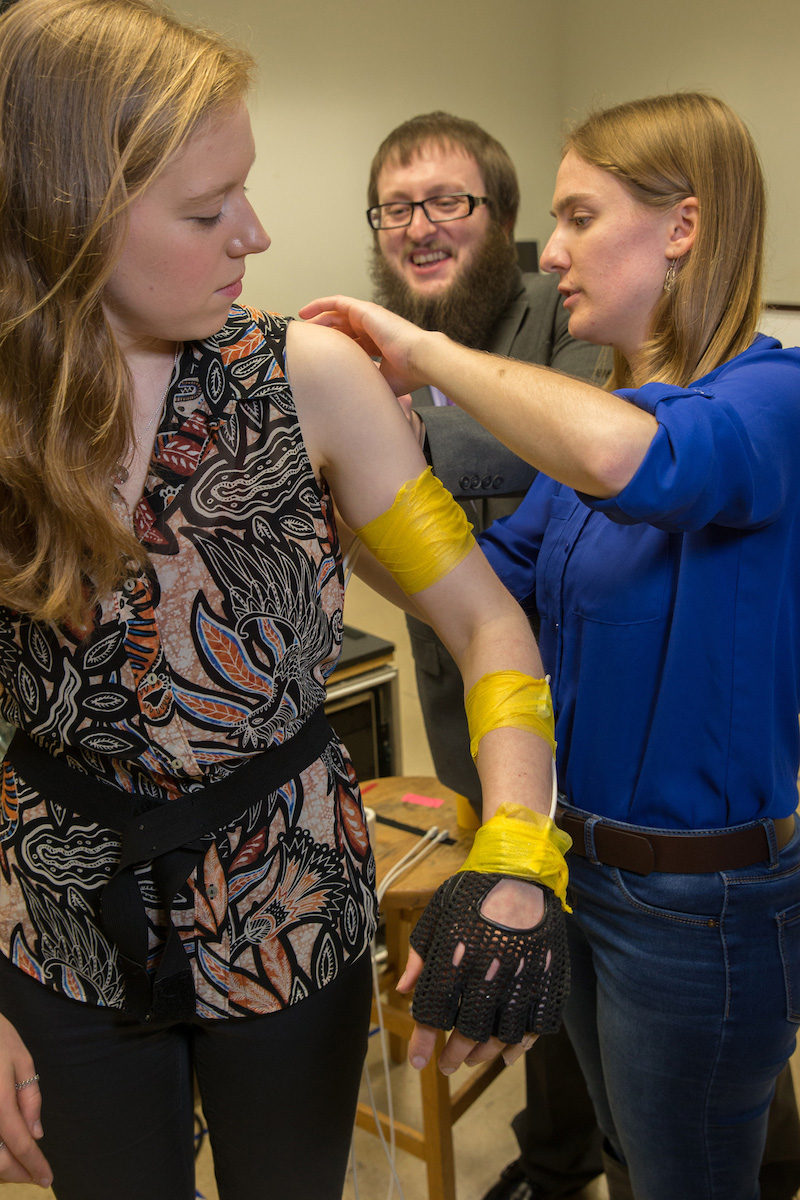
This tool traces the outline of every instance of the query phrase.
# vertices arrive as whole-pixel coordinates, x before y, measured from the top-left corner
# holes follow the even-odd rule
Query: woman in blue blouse
[[[540,650],[554,690],[563,827],[570,833],[572,993],[566,1017],[608,1143],[611,1196],[659,1200],[754,1200],[773,1082],[793,1051],[800,1012],[800,840],[796,832],[800,656],[800,352],[757,334],[764,219],[763,175],[748,131],[725,104],[702,94],[679,94],[631,103],[592,116],[568,137],[553,197],[556,228],[541,259],[544,269],[558,273],[573,336],[614,347],[615,367],[608,393],[551,371],[472,352],[369,306],[341,298],[316,302],[303,313],[344,328],[384,356],[384,372],[399,392],[431,382],[541,471],[517,513],[487,530],[482,546],[506,587],[541,621]]]

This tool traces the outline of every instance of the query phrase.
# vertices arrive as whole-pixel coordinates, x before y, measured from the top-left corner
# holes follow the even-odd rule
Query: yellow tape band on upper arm
[[[517,671],[505,670],[485,674],[475,683],[466,696],[465,705],[470,736],[471,756],[476,759],[481,738],[491,730],[502,727],[515,727],[529,730],[546,740],[555,756],[554,718],[549,684],[546,679],[537,679]]]
[[[476,832],[474,842],[466,861],[460,869],[514,876],[542,884],[550,888],[560,900],[565,911],[572,911],[566,900],[568,869],[564,856],[572,844],[572,839],[555,825],[550,817],[515,803],[503,803],[494,816]]]
[[[465,558],[476,543],[465,515],[428,466],[418,478],[403,484],[389,509],[369,523],[354,531],[367,548],[388,571],[407,595],[423,590],[445,576]]]

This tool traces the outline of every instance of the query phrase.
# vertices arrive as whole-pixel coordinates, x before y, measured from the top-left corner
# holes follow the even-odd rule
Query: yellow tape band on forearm
[[[369,523],[354,531],[366,547],[388,571],[406,594],[413,594],[430,586],[446,575],[466,557],[476,543],[465,515],[428,466],[417,479],[403,484],[389,509]]]
[[[516,803],[503,803],[494,816],[476,832],[474,842],[466,861],[460,869],[492,874],[496,873],[515,876],[545,885],[555,893],[567,913],[572,911],[566,900],[568,869],[564,856],[572,844],[572,839],[555,825],[550,817]]]
[[[470,736],[470,748],[473,759],[477,757],[480,739],[489,731],[503,727],[515,727],[529,730],[545,740],[555,756],[555,738],[553,710],[549,684],[546,679],[537,679],[517,671],[507,670],[487,673],[476,682],[466,696],[465,705]]]

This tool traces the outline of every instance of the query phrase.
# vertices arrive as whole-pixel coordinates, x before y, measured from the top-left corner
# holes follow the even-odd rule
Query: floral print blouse
[[[98,607],[90,635],[36,622],[0,607],[0,715],[76,770],[164,802],[229,774],[245,761],[289,739],[324,700],[326,678],[335,665],[341,644],[343,591],[339,548],[328,491],[317,483],[307,456],[285,370],[286,320],[235,305],[223,330],[209,341],[184,345],[173,375],[142,499],[133,516],[137,534],[150,553],[149,569],[130,578]],[[243,817],[215,835],[200,866],[177,895],[170,913],[192,965],[198,1016],[215,1018],[272,1012],[301,1000],[329,983],[366,948],[375,925],[374,867],[357,785],[346,750],[334,739],[314,764],[269,794],[253,795]],[[36,794],[6,760],[0,767],[0,952],[40,983],[75,999],[122,1008],[125,993],[115,950],[99,923],[99,898],[120,854],[118,835],[77,817],[67,809]],[[147,864],[136,871],[147,917],[151,970],[157,968],[167,923]]]

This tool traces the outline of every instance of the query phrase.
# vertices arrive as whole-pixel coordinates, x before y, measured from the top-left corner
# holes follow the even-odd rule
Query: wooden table
[[[363,804],[376,810],[377,826],[375,850],[378,886],[393,866],[432,824],[449,830],[451,842],[439,846],[390,886],[383,897],[382,910],[385,916],[388,964],[380,979],[380,995],[373,1000],[381,1005],[384,1024],[390,1036],[390,1053],[396,1062],[404,1059],[413,1025],[408,1000],[393,989],[408,960],[408,935],[434,891],[462,865],[472,843],[474,833],[458,827],[456,816],[456,794],[433,777],[391,776],[363,784]],[[422,1099],[422,1131],[394,1120],[396,1146],[426,1161],[429,1200],[456,1200],[452,1134],[453,1124],[504,1068],[502,1059],[469,1070],[466,1082],[450,1091],[449,1079],[440,1073],[436,1064],[447,1037],[439,1032],[431,1063],[419,1073]],[[378,1134],[371,1106],[360,1103],[356,1121],[359,1127]],[[403,801],[408,793],[442,800],[441,807],[428,807]],[[385,1135],[389,1134],[389,1118],[383,1112],[377,1115]]]

